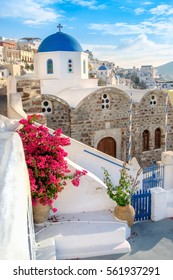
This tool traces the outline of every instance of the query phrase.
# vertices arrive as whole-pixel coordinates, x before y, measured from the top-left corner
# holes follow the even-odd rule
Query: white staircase
[[[67,214],[57,217],[59,222],[48,222],[44,225],[36,226],[38,231],[40,229],[36,235],[37,245],[38,245],[36,259],[76,259],[91,257],[96,257],[102,255],[125,253],[130,252],[130,245],[126,239],[131,234],[126,223],[116,221],[111,212],[107,210],[104,211],[86,212],[72,214],[68,215]]]

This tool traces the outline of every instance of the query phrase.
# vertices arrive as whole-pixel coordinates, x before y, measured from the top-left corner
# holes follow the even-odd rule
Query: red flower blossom
[[[18,132],[22,140],[30,181],[32,201],[33,205],[35,205],[39,202],[44,205],[48,204],[52,207],[53,201],[58,198],[58,192],[61,192],[66,185],[66,180],[71,179],[73,186],[79,186],[80,182],[80,176],[86,175],[87,171],[85,170],[82,171],[76,170],[73,175],[69,175],[70,171],[66,160],[65,159],[68,153],[64,151],[63,146],[70,145],[70,139],[66,137],[61,137],[62,130],[58,129],[54,131],[53,135],[50,135],[47,127],[40,125],[39,126],[33,123],[40,117],[34,114],[29,116],[25,119],[20,120],[20,122],[23,126]],[[53,211],[56,212],[56,208],[52,208]]]

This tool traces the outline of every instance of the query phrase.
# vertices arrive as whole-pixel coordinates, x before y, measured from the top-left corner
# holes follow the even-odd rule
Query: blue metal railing
[[[143,185],[142,183],[143,189],[147,189],[157,187],[162,187],[163,189],[164,181],[164,166],[163,166],[159,164],[155,164],[153,163],[152,165],[147,167],[143,169]]]

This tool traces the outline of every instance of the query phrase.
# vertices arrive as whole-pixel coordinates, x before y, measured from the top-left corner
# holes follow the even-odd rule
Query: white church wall
[[[56,80],[42,80],[40,81],[41,89],[41,93],[44,94],[49,94],[62,97],[59,94],[60,92],[67,89],[68,88],[74,88],[72,87],[81,88],[96,88],[97,86],[97,79],[86,79],[82,80],[82,79],[75,78],[73,79],[62,79],[58,81]]]
[[[81,63],[81,67],[80,65],[81,71],[81,78],[84,79],[88,79],[89,77],[88,72],[89,74],[88,67],[88,54],[83,52],[81,54],[81,60],[80,58]]]
[[[53,52],[37,53],[35,56],[35,61],[34,65],[35,69],[35,76],[41,79],[71,79],[75,78],[82,79],[88,79],[88,55],[84,53],[76,52],[63,52],[59,51],[57,52]],[[48,59],[52,59],[53,63],[53,73],[48,75],[47,70],[47,63]],[[68,70],[68,62],[69,58],[72,62],[72,70],[70,73]],[[86,62],[86,73],[83,73],[83,60],[87,61]]]
[[[79,52],[63,52],[57,51],[59,52],[53,52],[37,53],[35,56],[35,76],[41,79],[41,94],[50,94],[57,95],[61,91],[68,88],[75,87],[87,88],[90,87],[98,87],[97,79],[88,79],[88,54]],[[47,70],[47,60],[52,58],[53,64],[53,73],[48,75]],[[71,60],[71,68],[69,72],[69,69],[69,60]],[[84,66],[85,63],[85,67]],[[84,69],[85,68],[85,72]]]

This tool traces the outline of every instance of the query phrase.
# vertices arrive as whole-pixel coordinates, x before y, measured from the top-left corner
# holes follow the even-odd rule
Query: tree
[[[98,81],[98,86],[105,86],[106,84],[106,82],[102,79],[100,78]]]

